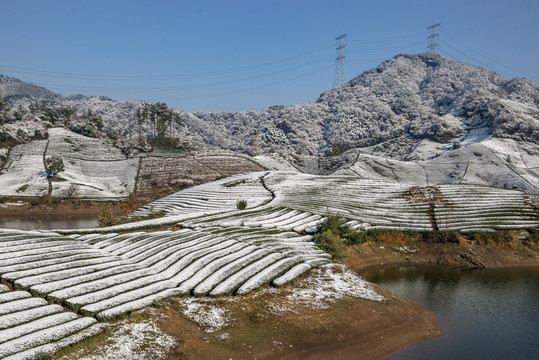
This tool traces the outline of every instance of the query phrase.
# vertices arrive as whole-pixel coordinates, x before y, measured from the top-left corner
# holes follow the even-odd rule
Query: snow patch
[[[345,266],[338,264],[328,264],[312,271],[309,277],[305,278],[296,288],[292,289],[290,294],[285,296],[283,304],[270,303],[269,308],[271,312],[277,315],[282,315],[290,311],[295,312],[295,308],[299,305],[309,308],[318,309],[324,309],[329,307],[331,303],[348,296],[376,301],[382,301],[386,299],[375,291],[370,283],[345,268]]]
[[[108,340],[106,345],[97,349],[95,353],[91,355],[82,357],[76,357],[80,360],[126,360],[124,359],[136,360],[157,359],[164,358],[169,351],[177,344],[177,340],[173,337],[168,335],[159,329],[154,319],[153,321],[145,321],[134,323],[129,320],[125,320],[119,323],[114,327],[113,334]]]
[[[189,319],[200,325],[207,333],[211,333],[220,330],[231,323],[234,319],[227,315],[226,309],[215,305],[213,299],[192,298],[188,298],[181,301],[180,303],[184,309],[183,314]]]
[[[461,146],[464,146],[475,143],[479,143],[490,139],[493,135],[489,127],[480,127],[480,128],[476,128],[469,130],[469,131],[465,137],[461,142]]]

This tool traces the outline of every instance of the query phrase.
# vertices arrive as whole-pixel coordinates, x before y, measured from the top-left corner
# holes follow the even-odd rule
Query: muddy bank
[[[474,241],[462,237],[458,243],[437,244],[418,241],[413,243],[401,241],[371,242],[348,248],[345,257],[341,260],[349,268],[359,273],[364,269],[371,266],[379,265],[405,263],[428,264],[446,265],[473,268],[494,268],[539,266],[539,248],[538,244],[518,240],[519,234],[515,234],[515,242],[503,246],[495,244],[480,244]]]
[[[165,305],[164,310],[167,316],[159,322],[160,328],[181,341],[169,359],[343,359],[384,359],[414,343],[439,335],[434,315],[412,302],[395,296],[382,289],[377,290],[388,298],[384,304],[356,298],[343,299],[326,309],[310,309],[298,307],[292,312],[280,317],[267,311],[268,296],[223,305],[234,319],[234,325],[225,329],[228,338],[221,340],[218,335],[207,334],[203,328],[178,315],[179,310],[173,302]]]

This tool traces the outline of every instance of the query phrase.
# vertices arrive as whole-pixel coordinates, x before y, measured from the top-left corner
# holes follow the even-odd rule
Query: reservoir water
[[[390,359],[534,359],[539,359],[539,268],[491,269],[465,269],[442,266],[422,266],[401,265],[370,268],[361,274],[368,280],[382,286],[397,295],[414,301],[437,316],[437,323],[443,333],[440,337],[418,343],[394,355]]]
[[[37,230],[66,229],[96,228],[98,224],[98,215],[57,215],[53,216],[49,215],[39,215],[19,216],[4,216],[0,217],[0,228],[23,230]]]

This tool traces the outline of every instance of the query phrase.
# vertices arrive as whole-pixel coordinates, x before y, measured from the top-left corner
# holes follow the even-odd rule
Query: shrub
[[[475,232],[470,234],[470,239],[477,242],[478,244],[485,245],[496,245],[501,247],[505,247],[514,248],[516,244],[515,239],[509,232],[505,231],[496,231],[494,232]]]
[[[539,228],[532,228],[528,230],[530,235],[529,240],[536,244],[539,243]]]
[[[99,215],[98,222],[98,223],[100,227],[106,227],[115,225],[123,223],[119,216],[113,213],[113,211],[108,207],[102,207]]]
[[[331,229],[329,229],[319,233],[315,236],[315,242],[321,250],[323,250],[330,254],[336,258],[342,258],[344,254],[345,249],[345,245],[341,237]]]
[[[64,171],[65,167],[62,158],[58,155],[53,155],[51,156],[46,158],[45,163],[45,169],[47,173],[47,177],[49,178],[63,171]]]
[[[343,218],[336,215],[328,215],[324,224],[323,222],[314,238],[315,243],[323,250],[333,255],[334,257],[338,258],[343,257],[346,247],[366,242],[367,238],[367,234],[364,232],[359,232],[352,230],[349,226],[345,225],[346,219]]]
[[[243,210],[247,208],[247,201],[242,199],[243,200],[238,200],[236,204],[238,210]]]
[[[459,243],[459,234],[457,231],[445,230],[441,230],[437,231],[433,231],[423,234],[423,239],[429,242],[438,243]]]

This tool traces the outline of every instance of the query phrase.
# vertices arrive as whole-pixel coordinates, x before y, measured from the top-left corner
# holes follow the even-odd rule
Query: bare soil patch
[[[162,330],[178,338],[180,342],[174,354],[169,359],[327,359],[382,359],[416,342],[436,336],[440,334],[433,315],[410,301],[396,297],[382,289],[378,290],[388,298],[384,304],[362,299],[350,298],[340,300],[327,309],[314,309],[298,308],[282,317],[267,311],[267,301],[279,301],[270,294],[248,299],[221,304],[235,320],[233,325],[215,334],[208,334],[196,324],[182,316],[174,301],[162,305],[158,310],[167,314],[159,323]]]
[[[360,273],[362,269],[376,265],[403,263],[433,264],[481,268],[525,267],[532,266],[539,266],[539,244],[524,239],[528,236],[527,231],[509,231],[505,233],[508,239],[504,243],[499,243],[489,240],[482,241],[474,240],[458,235],[459,243],[428,243],[403,234],[395,233],[387,233],[379,240],[349,247],[343,260],[347,267]]]

